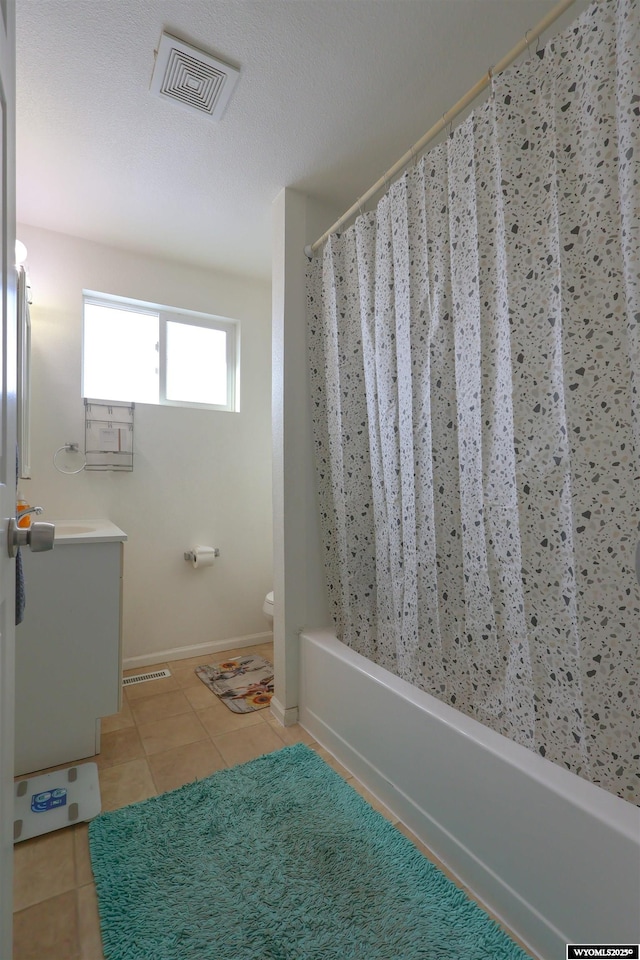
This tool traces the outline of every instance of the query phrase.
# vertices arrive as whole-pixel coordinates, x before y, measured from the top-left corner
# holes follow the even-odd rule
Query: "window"
[[[84,292],[83,354],[83,397],[105,400],[195,407],[231,411],[238,410],[237,389],[238,324],[231,320],[93,293]]]

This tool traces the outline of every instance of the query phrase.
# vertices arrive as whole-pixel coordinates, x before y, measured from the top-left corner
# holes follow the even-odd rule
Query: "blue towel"
[[[16,554],[15,579],[15,625],[21,624],[24,616],[26,597],[23,566],[19,547]],[[16,487],[17,487],[19,476],[19,457],[18,450],[16,447]]]
[[[21,623],[24,617],[26,599],[26,595],[24,579],[24,573],[20,548],[18,548],[16,556],[16,566],[15,570],[16,574],[15,618],[15,624],[17,625]]]

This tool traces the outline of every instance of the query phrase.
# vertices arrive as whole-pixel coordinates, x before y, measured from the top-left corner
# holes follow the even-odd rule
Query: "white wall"
[[[274,549],[274,637],[275,693],[270,710],[285,724],[295,723],[298,712],[299,636],[300,629],[327,625],[330,621],[327,606],[317,503],[306,336],[305,245],[313,242],[334,222],[341,211],[312,200],[296,190],[286,188],[276,197],[273,206],[273,431]]]
[[[19,484],[28,502],[46,507],[42,519],[109,518],[126,532],[124,596],[124,656],[129,665],[151,663],[169,656],[189,656],[224,648],[227,640],[241,638],[259,642],[268,627],[261,611],[265,593],[272,588],[271,431],[271,316],[270,285],[260,280],[209,271],[131,253],[21,224],[17,233],[28,249],[27,265],[32,289],[32,479]],[[133,473],[82,472],[76,476],[63,476],[54,469],[51,456],[63,443],[77,441],[84,449],[84,406],[81,397],[81,344],[83,288],[232,318],[241,321],[241,408],[239,414],[138,404],[135,409]],[[222,554],[214,567],[194,571],[182,556],[194,542],[218,546]]]

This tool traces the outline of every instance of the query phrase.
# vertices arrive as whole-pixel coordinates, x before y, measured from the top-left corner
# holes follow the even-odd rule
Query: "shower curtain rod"
[[[489,69],[477,83],[435,124],[363,195],[318,239],[313,244],[304,246],[304,253],[311,260],[315,252],[323,245],[330,235],[340,229],[353,215],[357,213],[370,198],[389,184],[391,180],[421,153],[428,144],[447,126],[485,89],[491,85],[493,77],[503,71],[514,62],[521,53],[530,45],[533,38],[539,38],[576,0],[561,0],[538,24],[534,29],[528,30],[524,37],[494,67]]]

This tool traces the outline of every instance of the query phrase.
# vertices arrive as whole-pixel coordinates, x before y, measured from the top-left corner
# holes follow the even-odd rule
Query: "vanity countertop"
[[[55,524],[55,543],[69,543],[74,542],[89,543],[127,541],[127,535],[111,521],[104,519],[96,519],[74,520],[55,520],[49,521]]]

